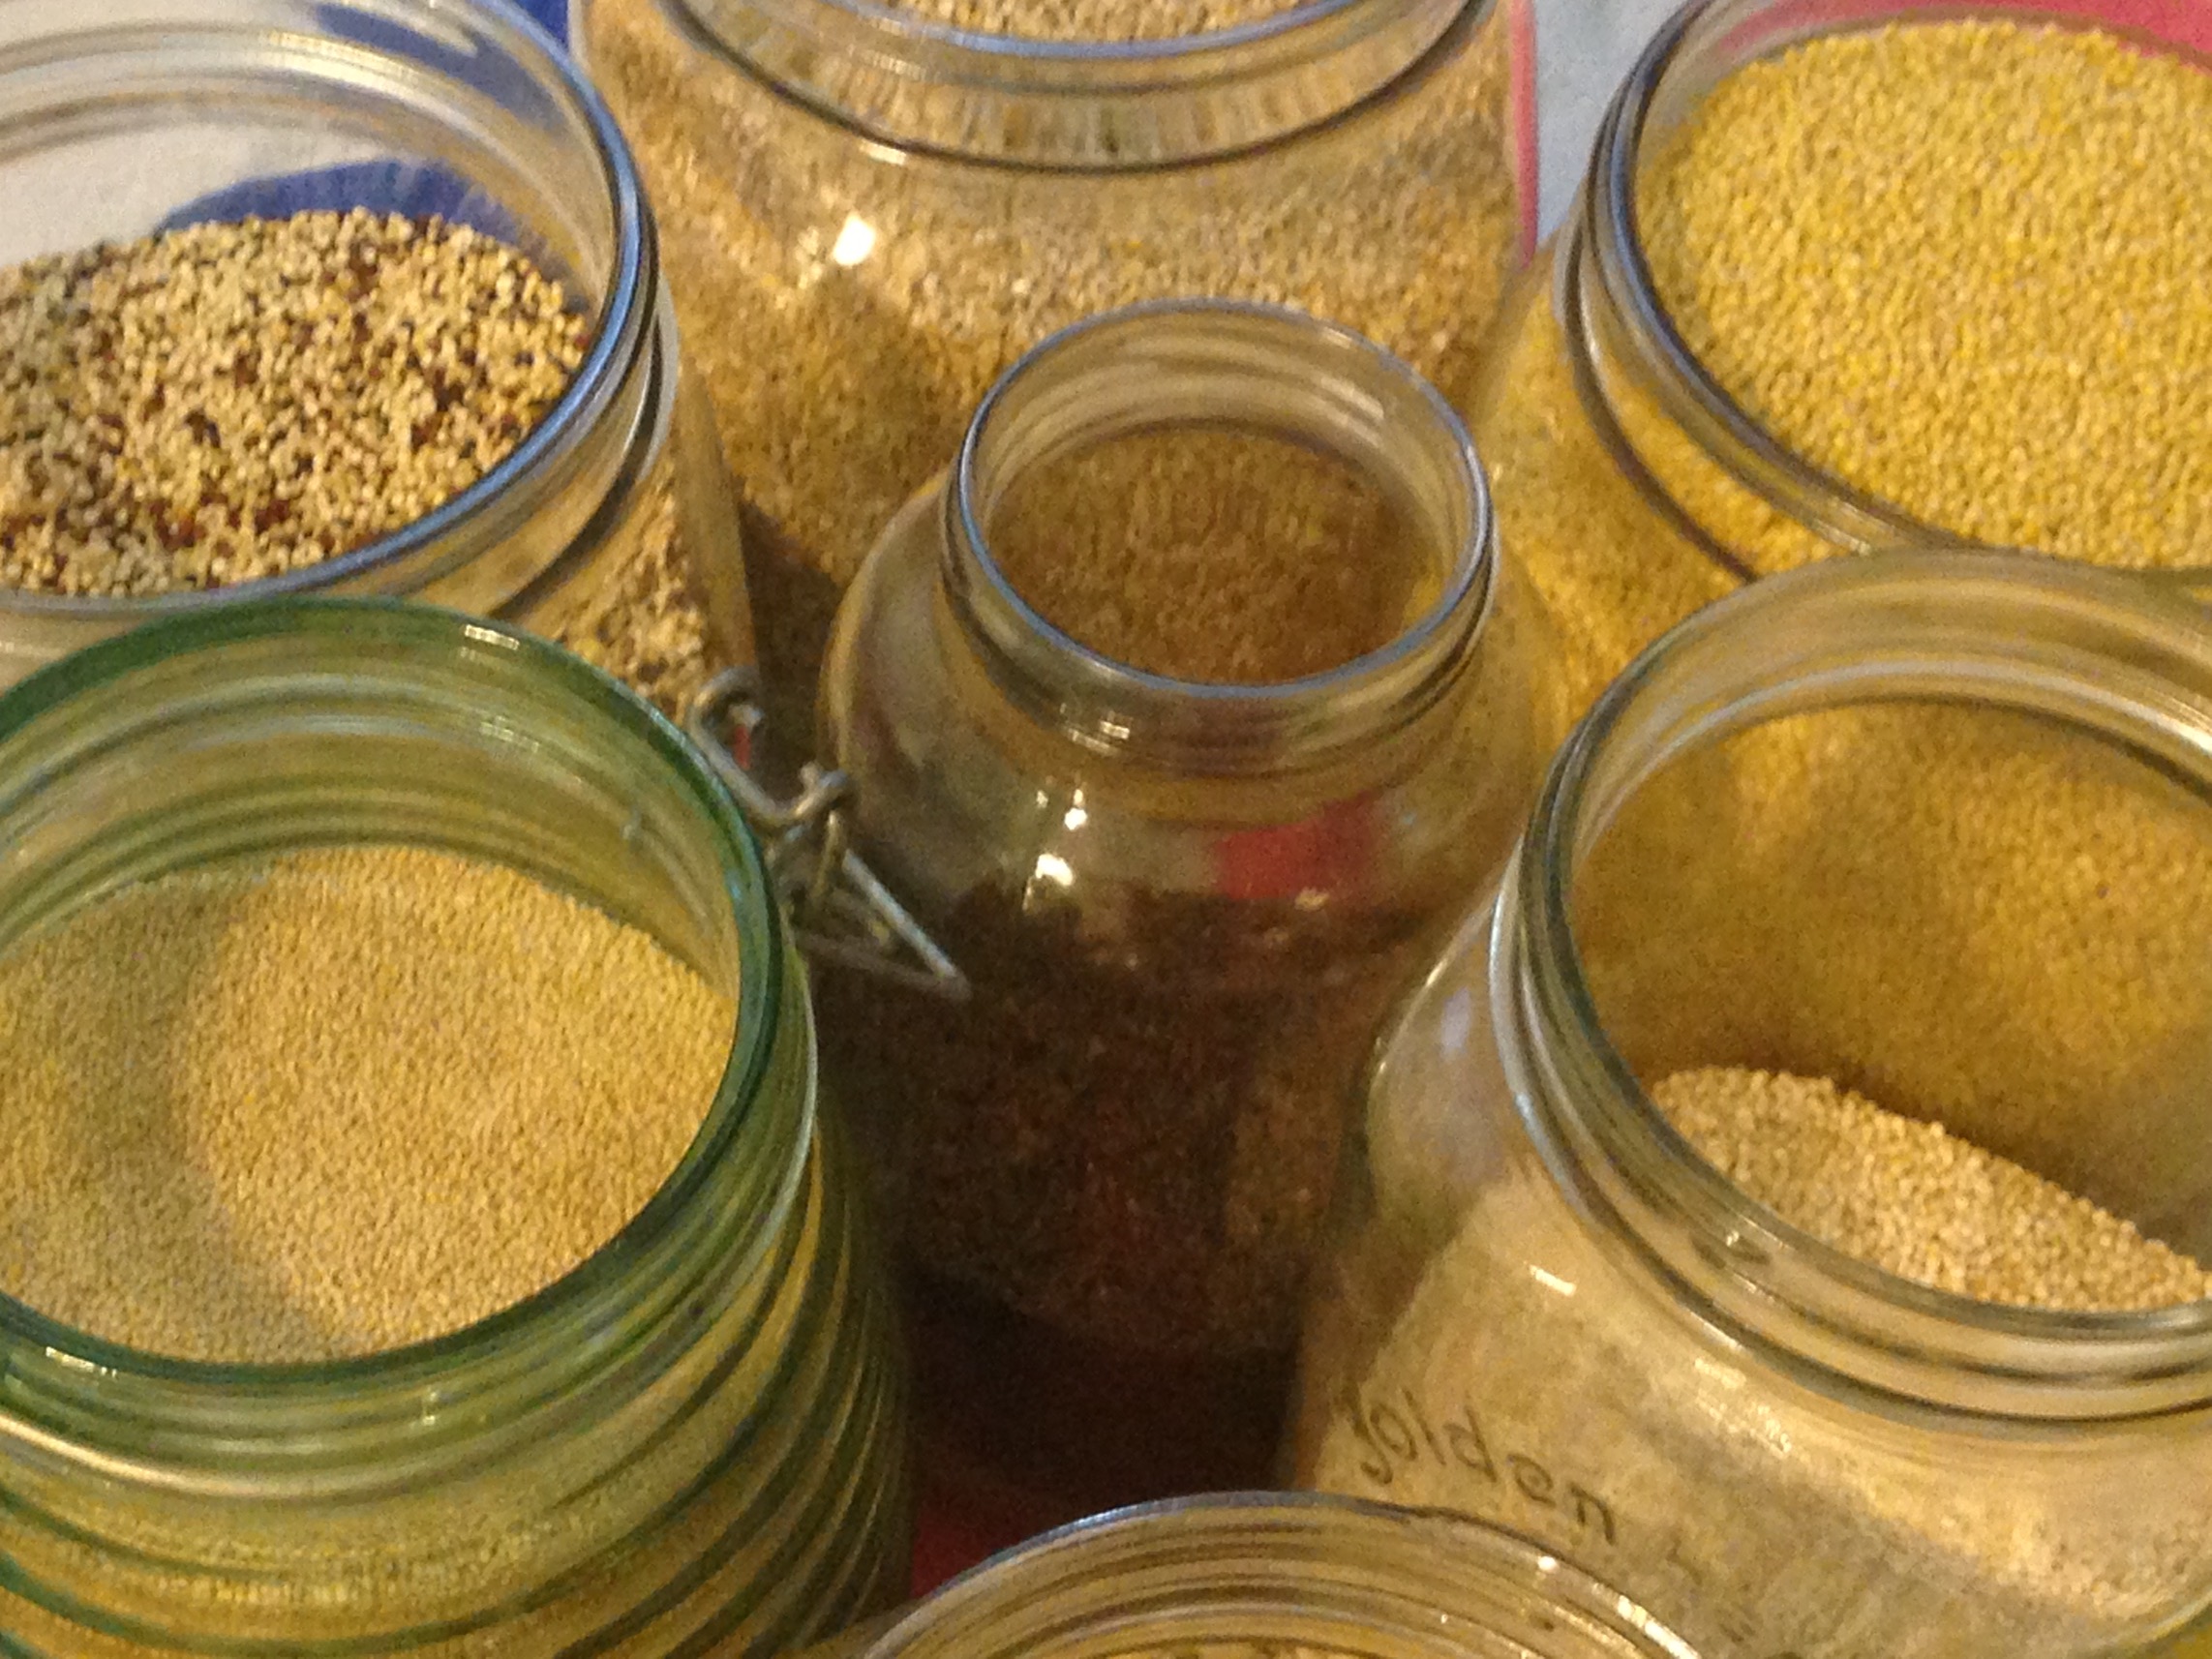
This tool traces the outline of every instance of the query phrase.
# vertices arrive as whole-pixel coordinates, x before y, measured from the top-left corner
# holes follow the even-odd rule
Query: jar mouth
[[[2212,74],[2212,33],[2184,39],[2182,11],[2155,21],[2122,0],[1952,0],[1931,7],[1917,0],[1855,0],[1848,6],[1759,0],[1690,0],[1652,38],[1609,106],[1594,141],[1588,187],[1561,235],[1562,286],[1574,295],[1568,315],[1579,321],[1570,349],[1579,357],[1591,348],[1582,331],[1602,332],[1643,392],[1738,484],[1841,550],[1862,553],[1988,546],[1926,522],[1812,463],[1783,442],[1726,390],[1683,337],[1659,294],[1643,237],[1638,185],[1644,158],[1660,133],[1673,130],[1718,81],[1743,65],[1807,40],[1895,23],[2001,15],[2092,29],[2137,41],[2162,53],[2188,57]],[[2212,557],[2198,566],[2132,570],[2134,580],[2186,593],[2212,581]],[[1601,432],[1643,488],[1674,505],[1607,414],[1593,407]],[[1742,580],[1753,578],[1733,554],[1678,508],[1681,528]],[[1577,380],[1586,404],[1601,404],[1603,395],[1579,363]]]
[[[1015,363],[984,398],[968,427],[944,493],[944,575],[955,616],[999,687],[1034,717],[1093,751],[1201,770],[1243,772],[1302,764],[1386,737],[1435,706],[1468,667],[1496,600],[1498,540],[1485,473],[1467,428],[1439,394],[1404,361],[1352,331],[1285,308],[1226,300],[1179,300],[1135,305],[1079,321],[1050,336]],[[1258,684],[1174,679],[1104,656],[1049,621],[1021,595],[992,553],[987,526],[1008,486],[1025,470],[1090,444],[1162,426],[1223,423],[1301,441],[1346,461],[1366,477],[1405,485],[1441,557],[1438,595],[1389,642],[1332,670],[1290,680]]]
[[[513,497],[549,495],[567,483],[585,437],[621,414],[639,364],[656,347],[657,237],[634,164],[609,109],[580,71],[527,18],[488,5],[434,9],[363,0],[318,0],[313,30],[282,31],[263,11],[210,17],[206,6],[135,0],[124,10],[105,8],[103,19],[0,45],[0,130],[41,123],[57,107],[83,121],[79,106],[92,98],[109,122],[129,107],[182,103],[195,94],[165,81],[206,70],[243,83],[305,77],[350,106],[384,104],[451,128],[451,142],[490,144],[480,123],[437,107],[431,66],[478,94],[508,80],[521,81],[588,151],[611,236],[604,294],[593,311],[586,356],[554,405],[513,449],[470,485],[420,518],[348,551],[300,568],[220,587],[136,597],[63,594],[0,587],[0,608],[51,622],[117,626],[205,613],[212,608],[366,587],[405,570],[409,589],[426,586],[520,524],[494,523],[498,504]],[[272,102],[295,107],[299,91],[282,84]],[[16,80],[38,93],[15,93]]]
[[[2197,1407],[2212,1400],[2212,1299],[2146,1312],[2070,1312],[1980,1301],[1893,1276],[1782,1221],[1712,1166],[1666,1119],[1607,1030],[1571,924],[1574,872],[1625,800],[1674,759],[1769,720],[1908,696],[2041,714],[2120,741],[2201,789],[2212,782],[2212,627],[2201,611],[2121,575],[2052,558],[1965,549],[1826,562],[1766,579],[1693,616],[1647,650],[1601,698],[1557,755],[1499,904],[1491,997],[1521,1111],[1552,1174],[1611,1239],[1691,1303],[1700,1317],[1821,1385],[1864,1388],[1908,1403],[2026,1418],[2107,1418]]]
[[[1417,78],[1487,19],[1498,0],[1302,0],[1267,16],[1205,33],[1122,41],[1045,38],[967,30],[878,0],[675,0],[694,39],[823,118],[900,150],[979,164],[1058,171],[1123,173],[1214,162],[1259,150],[1344,118]]]
[[[1116,1653],[1222,1644],[1328,1652],[1447,1651],[1489,1659],[1695,1659],[1694,1649],[1643,1608],[1521,1534],[1443,1511],[1410,1510],[1318,1493],[1232,1493],[1138,1505],[1080,1521],[1016,1546],[952,1581],[864,1651],[863,1659],[1041,1659],[1105,1651],[1100,1639],[1110,1629]]]
[[[338,1360],[301,1363],[209,1362],[141,1350],[79,1331],[0,1292],[0,1352],[14,1376],[67,1400],[71,1383],[139,1393],[131,1408],[216,1434],[234,1458],[239,1439],[323,1403],[341,1403],[364,1422],[385,1411],[419,1417],[425,1386],[450,1401],[467,1395],[466,1381],[542,1399],[565,1371],[582,1374],[602,1359],[570,1326],[614,1348],[604,1328],[670,1252],[715,1173],[758,1127],[785,985],[784,929],[760,849],[706,760],[671,723],[627,688],[564,651],[516,628],[428,606],[388,600],[316,598],[233,606],[152,624],[58,660],[0,694],[0,810],[42,790],[112,743],[155,732],[183,732],[192,712],[297,702],[322,736],[362,731],[377,694],[410,696],[414,671],[434,660],[448,679],[434,695],[464,693],[478,735],[520,751],[578,736],[618,754],[631,775],[653,775],[700,832],[736,942],[737,1019],[716,1091],[678,1165],[618,1233],[560,1279],[479,1321],[427,1341]],[[802,1159],[773,1176],[747,1226],[755,1254],[769,1244],[800,1183]],[[135,680],[158,672],[183,699],[119,710]],[[333,671],[310,666],[320,652],[349,652],[339,705],[323,707]],[[128,728],[73,735],[68,723],[89,705]],[[6,1426],[44,1444],[36,1414]],[[223,679],[225,657],[245,663],[236,691]],[[330,843],[277,840],[259,851]],[[269,649],[305,654],[271,667]],[[90,1418],[70,1425],[74,1435],[92,1436]]]

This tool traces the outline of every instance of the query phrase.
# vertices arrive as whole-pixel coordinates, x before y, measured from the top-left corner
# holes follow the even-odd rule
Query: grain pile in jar
[[[985,389],[1022,351],[1070,321],[1136,300],[1203,294],[1278,301],[1343,323],[1398,351],[1450,391],[1465,380],[1522,243],[1520,164],[1509,106],[1515,6],[1367,0],[1333,22],[1260,0],[1205,5],[935,0],[877,17],[859,7],[709,0],[594,0],[580,10],[578,44],[622,124],[660,211],[664,250],[691,360],[702,368],[758,534],[754,571],[771,674],[810,689],[832,598],[898,506],[951,459],[964,421]],[[1207,32],[1276,24],[1288,32],[1244,54]],[[1166,53],[1148,91],[1133,94],[1134,51]],[[1106,70],[1070,56],[1033,74],[1037,58],[1078,44],[1094,48]],[[1389,84],[1340,122],[1326,119],[1378,76]],[[1376,65],[1395,52],[1420,62],[1385,75]],[[820,53],[780,55],[803,35]]]
[[[0,583],[63,598],[134,599],[228,587],[305,570],[412,525],[471,488],[508,458],[561,401],[589,346],[589,320],[524,253],[466,225],[358,210],[208,223],[28,261],[0,274]],[[706,624],[685,579],[669,476],[651,485],[641,532],[606,601],[576,621],[569,644],[674,709],[706,676]]]
[[[0,960],[0,1046],[9,1056],[9,1131],[0,1161],[0,1290],[62,1324],[125,1346],[193,1360],[261,1364],[324,1362],[418,1343],[475,1323],[557,1281],[612,1239],[673,1172],[712,1103],[731,1043],[732,1003],[639,931],[502,867],[396,845],[288,854],[269,863],[181,873],[121,890],[12,947]]]

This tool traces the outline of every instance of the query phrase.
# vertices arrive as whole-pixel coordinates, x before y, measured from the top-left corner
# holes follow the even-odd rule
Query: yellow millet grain
[[[316,564],[410,524],[461,493],[509,455],[563,393],[586,349],[590,320],[568,309],[562,289],[515,250],[463,226],[357,211],[200,225],[133,242],[41,258],[0,272],[0,583],[63,594],[140,596],[238,583]]]
[[[1653,158],[1638,187],[1638,216],[1657,290],[1694,354],[1754,418],[1814,466],[1946,532],[2127,567],[2212,564],[2212,72],[2097,31],[1989,20],[1942,20],[1817,38],[1729,75]]]
[[[1345,461],[1276,436],[1229,429],[1177,428],[1129,434],[1052,460],[1013,479],[985,530],[992,555],[1015,589],[1048,621],[1096,652],[1155,674],[1199,682],[1275,683],[1333,670],[1396,639],[1436,596],[1441,553],[1424,548],[1410,512]]]
[[[1196,35],[1257,22],[1295,9],[1304,0],[892,0],[898,8],[967,31],[1052,41],[1128,42]]]
[[[378,846],[287,855],[265,865],[176,875],[126,889],[17,944],[0,958],[0,1289],[57,1320],[114,1342],[183,1358],[251,1362],[320,1361],[388,1349],[465,1327],[546,1286],[606,1243],[668,1178],[704,1119],[728,1056],[732,1004],[644,934],[504,868],[420,849]]]
[[[2011,1161],[1948,1133],[1941,1125],[1893,1113],[1829,1080],[1717,1066],[1674,1073],[1653,1086],[1652,1101],[1706,1161],[1753,1199],[1797,1228],[1891,1275],[1975,1300],[2057,1311],[2142,1311],[2176,1306],[2212,1296],[2212,1272],[2092,1203]]]

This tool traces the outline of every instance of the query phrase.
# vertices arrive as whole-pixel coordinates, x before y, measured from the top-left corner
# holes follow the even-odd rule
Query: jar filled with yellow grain
[[[1437,391],[1371,343],[1300,314],[1227,302],[1184,302],[1114,312],[1053,337],[1006,375],[978,410],[950,476],[918,495],[885,531],[841,606],[822,696],[827,763],[810,793],[837,839],[900,899],[940,954],[933,981],[914,955],[901,983],[824,959],[816,983],[826,1066],[873,1141],[902,1250],[930,1474],[965,1507],[1045,1524],[1133,1499],[1265,1482],[1278,1444],[1303,1277],[1319,1237],[1357,1065],[1404,980],[1500,865],[1547,751],[1542,648],[1491,525],[1478,460]]]
[[[653,223],[625,146],[601,103],[551,41],[507,7],[471,0],[9,0],[0,10],[0,184],[10,202],[0,240],[0,681],[137,623],[253,598],[317,591],[411,595],[508,618],[572,645],[675,709],[714,665],[749,654],[734,499],[704,395],[682,370]]]
[[[1272,1493],[1197,1497],[1115,1513],[1028,1543],[944,1587],[864,1651],[865,1659],[1144,1659],[1167,1654],[1229,1659],[1285,1654],[1335,1659],[1696,1659],[1692,1648],[1634,1602],[1522,1536],[1446,1516],[1405,1514],[1383,1506]]]
[[[1489,375],[1468,412],[1491,468],[1501,532],[1554,613],[1577,709],[1668,624],[1743,582],[1839,554],[1968,543],[2028,550],[2124,568],[2164,586],[2212,582],[2212,30],[2201,8],[2097,0],[2060,6],[1884,0],[1815,10],[1785,0],[1696,0],[1660,32],[1609,107],[1577,205],[1511,301]]]
[[[1558,754],[1495,902],[1475,912],[1378,1048],[1306,1333],[1293,1455],[1300,1483],[1517,1526],[1601,1575],[1708,1650],[1823,1659],[2067,1658],[2133,1651],[2212,1609],[2212,623],[2201,607],[2088,566],[1969,551],[1828,561],[1752,586],[1672,630],[1607,691]]]
[[[998,375],[1049,333],[1096,311],[1161,298],[1208,294],[1295,306],[1371,336],[1457,395],[1505,283],[1532,243],[1534,126],[1526,0],[575,0],[572,38],[627,133],[661,215],[665,255],[692,357],[704,371],[747,504],[769,677],[808,698],[834,592],[852,578],[883,524],[951,460],[969,413]]]
[[[643,703],[570,655],[505,625],[391,601],[290,600],[202,610],[85,649],[0,695],[0,1067],[9,1077],[0,1188],[0,1646],[76,1659],[247,1652],[410,1656],[766,1653],[799,1645],[895,1598],[906,1583],[906,1395],[886,1291],[858,1218],[855,1168],[818,1101],[807,993],[757,847],[703,758]]]

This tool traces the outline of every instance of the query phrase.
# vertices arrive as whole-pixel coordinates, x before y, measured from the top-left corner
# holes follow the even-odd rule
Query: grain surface
[[[70,595],[141,596],[238,583],[305,567],[349,551],[419,519],[465,490],[509,455],[561,397],[584,353],[590,323],[522,254],[467,226],[356,211],[215,224],[39,259],[0,271],[0,583]]]
[[[216,868],[130,887],[15,946],[0,961],[0,1288],[62,1322],[138,1348],[205,1361],[317,1362],[386,1349],[465,1327],[545,1286],[607,1242],[666,1180],[703,1120],[727,1054],[733,1011],[727,1000],[641,933],[502,868],[418,849],[370,847],[287,855],[264,866]]]
[[[966,31],[1051,41],[1126,42],[1197,35],[1258,22],[1295,9],[1303,0],[893,0],[901,9]]]

